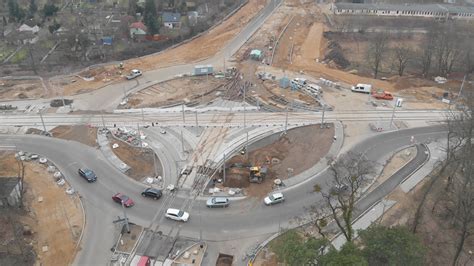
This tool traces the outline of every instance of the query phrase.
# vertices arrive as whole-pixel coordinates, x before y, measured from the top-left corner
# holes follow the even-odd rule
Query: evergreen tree
[[[159,32],[158,15],[157,16],[156,6],[154,0],[146,0],[145,5],[144,12],[143,17],[144,15],[144,23],[147,27],[148,29],[148,33],[153,35]]]

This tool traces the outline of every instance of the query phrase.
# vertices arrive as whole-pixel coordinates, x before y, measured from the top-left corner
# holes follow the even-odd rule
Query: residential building
[[[162,21],[164,26],[170,29],[179,28],[180,28],[181,24],[181,14],[177,13],[167,12],[163,12],[162,15]]]
[[[136,41],[144,41],[147,34],[147,28],[143,23],[139,21],[140,22],[135,22],[130,25],[129,28],[130,34],[130,38],[131,38]]]

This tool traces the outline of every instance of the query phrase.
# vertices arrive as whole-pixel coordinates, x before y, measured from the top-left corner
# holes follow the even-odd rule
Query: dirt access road
[[[75,255],[77,243],[81,234],[84,222],[83,213],[79,197],[75,194],[70,196],[65,193],[65,186],[59,187],[55,182],[52,174],[48,173],[45,166],[35,161],[25,162],[25,185],[26,189],[24,202],[26,211],[19,213],[5,208],[1,208],[2,217],[9,216],[12,223],[0,223],[0,232],[8,232],[8,234],[0,234],[1,242],[19,246],[18,256],[26,256],[20,252],[31,246],[36,254],[35,265],[71,265]],[[0,157],[0,176],[14,176],[18,174],[17,162],[12,152],[1,152]],[[10,234],[13,228],[21,231],[19,235]],[[25,226],[30,229],[25,231]],[[47,246],[47,251],[42,250]],[[7,262],[7,265],[14,265]],[[12,228],[4,228],[10,226]]]
[[[91,81],[86,81],[78,76],[71,76],[67,77],[60,82],[64,89],[64,95],[72,95],[92,91],[109,84],[114,81],[119,81],[123,79],[123,74],[128,72],[132,69],[137,68],[145,71],[180,64],[186,64],[203,60],[212,56],[218,52],[235,36],[241,31],[244,27],[266,4],[266,0],[249,0],[248,3],[233,15],[203,35],[181,45],[163,52],[151,55],[124,61],[124,69],[120,70],[114,64],[96,68],[90,71],[84,71],[78,74],[82,77],[89,77],[95,79]]]

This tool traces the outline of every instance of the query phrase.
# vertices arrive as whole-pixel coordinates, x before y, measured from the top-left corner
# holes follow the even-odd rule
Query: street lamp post
[[[121,203],[124,215],[125,222],[127,233],[130,233],[130,229],[128,219],[126,214],[126,210],[123,200],[121,200]]]

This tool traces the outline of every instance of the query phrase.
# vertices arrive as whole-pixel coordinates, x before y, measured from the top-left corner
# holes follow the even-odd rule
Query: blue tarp
[[[102,40],[103,45],[112,45],[113,39],[112,37],[103,37]]]

